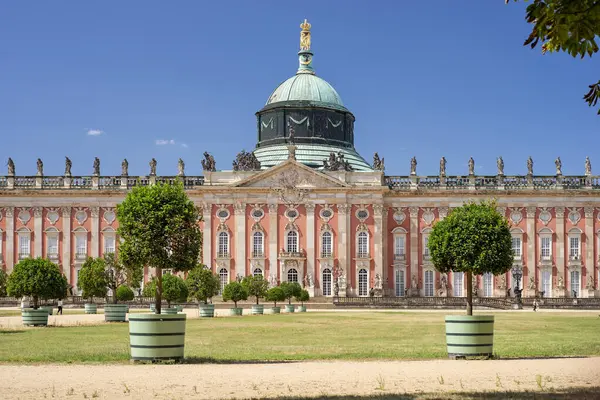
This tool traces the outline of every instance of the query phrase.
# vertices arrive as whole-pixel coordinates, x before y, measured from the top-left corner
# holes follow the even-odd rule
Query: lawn
[[[190,361],[225,362],[248,361],[319,360],[382,360],[446,358],[444,324],[444,316],[449,312],[405,313],[313,313],[234,317],[206,319],[191,319],[187,321],[185,354]],[[495,353],[500,358],[531,357],[582,356],[600,355],[600,320],[597,313],[549,313],[515,312],[511,313],[496,313],[495,336]],[[91,326],[31,328],[16,330],[0,330],[0,362],[125,362],[129,360],[128,324],[103,324]]]

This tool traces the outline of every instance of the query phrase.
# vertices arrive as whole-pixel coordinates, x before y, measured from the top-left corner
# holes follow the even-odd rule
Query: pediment
[[[279,189],[303,189],[308,190],[322,188],[334,188],[347,187],[347,184],[337,179],[292,160],[288,161],[261,172],[239,182],[234,186],[239,187],[249,187]]]

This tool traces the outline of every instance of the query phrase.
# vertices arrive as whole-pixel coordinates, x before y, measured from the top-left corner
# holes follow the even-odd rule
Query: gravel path
[[[430,361],[368,362],[311,362],[267,364],[191,365],[0,365],[0,391],[2,399],[78,398],[121,399],[170,399],[193,398],[205,399],[278,398],[286,396],[361,395],[436,392],[511,391],[539,391],[538,378],[546,390],[562,389],[572,387],[600,387],[600,357],[590,358],[472,361],[434,360]]]

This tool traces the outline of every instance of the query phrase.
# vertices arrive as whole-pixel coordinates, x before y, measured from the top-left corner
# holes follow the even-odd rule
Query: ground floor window
[[[463,285],[464,273],[462,272],[454,272],[453,275],[453,283],[454,291],[453,293],[454,297],[462,297],[463,295]]]
[[[367,296],[368,294],[368,275],[367,270],[363,268],[359,270],[358,277],[359,285],[358,283],[359,296]]]
[[[288,282],[298,282],[298,273],[296,269],[292,268],[288,270],[287,277]]]
[[[253,276],[255,277],[261,275],[259,276],[263,276],[263,274],[262,269],[258,268],[255,268],[253,272]]]
[[[551,297],[552,284],[551,283],[552,278],[552,274],[550,270],[542,270],[541,274],[542,280],[542,290],[544,293],[544,297]]]
[[[405,296],[405,271],[399,269],[395,271],[395,294],[397,297],[401,297]]]
[[[322,278],[323,296],[330,296],[332,295],[331,291],[332,279],[332,274],[331,269],[327,268],[323,270],[322,274]]]
[[[485,273],[483,276],[483,292],[484,297],[492,297],[493,295],[493,274],[489,273]]]
[[[581,297],[580,294],[580,272],[578,271],[571,271],[570,275],[571,281],[571,296],[574,297]]]
[[[424,272],[424,295],[430,297],[434,296],[434,272],[430,270]]]
[[[219,271],[220,283],[221,285],[220,290],[220,294],[222,294],[225,286],[228,282],[228,272],[225,268],[221,268]]]

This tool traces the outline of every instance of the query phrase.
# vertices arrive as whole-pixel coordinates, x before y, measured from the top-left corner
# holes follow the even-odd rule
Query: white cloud
[[[163,145],[173,145],[175,144],[175,140],[172,139],[168,140],[159,139],[155,141],[155,144],[160,146]]]
[[[190,147],[186,144],[184,143],[183,143],[182,142],[181,147],[186,148]]]
[[[97,129],[88,129],[87,131],[87,135],[92,136],[98,136],[103,134],[104,132],[103,130]]]

